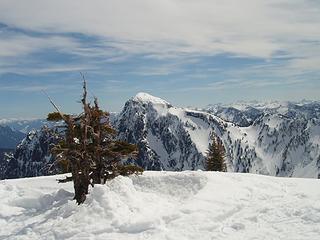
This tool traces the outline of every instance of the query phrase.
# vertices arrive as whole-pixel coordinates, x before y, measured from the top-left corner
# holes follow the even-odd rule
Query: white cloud
[[[27,30],[25,32],[0,30],[0,74],[10,72],[25,74],[44,74],[48,73],[90,70],[100,72],[102,64],[125,61],[129,55],[145,54],[146,58],[173,59],[173,61],[163,62],[156,66],[139,66],[129,74],[148,75],[167,75],[184,70],[183,66],[191,59],[196,59],[201,56],[227,53],[234,57],[241,56],[260,58],[270,60],[267,64],[257,64],[242,69],[228,70],[227,78],[235,78],[248,79],[254,77],[261,80],[266,75],[274,76],[279,79],[293,79],[297,76],[307,72],[319,73],[320,55],[320,2],[309,0],[206,0],[88,0],[31,0],[27,1],[9,0],[0,0],[0,23],[6,24],[10,27]],[[28,55],[48,49],[78,56],[74,61],[59,65],[55,61],[39,64],[38,60]],[[63,33],[78,33],[95,37],[91,43]],[[280,57],[288,58],[282,62],[272,61]],[[208,70],[200,76],[204,79],[208,74]],[[29,35],[28,30],[38,34]],[[188,77],[199,78],[200,74]],[[246,86],[246,81],[242,80],[243,86]]]
[[[305,84],[305,80],[303,79],[290,79],[278,80],[276,79],[272,80],[268,79],[252,80],[247,80],[239,78],[240,79],[229,79],[218,81],[213,82],[206,85],[193,87],[189,87],[181,88],[175,91],[183,92],[196,91],[215,91],[235,89],[253,89],[267,87],[282,86],[291,85],[301,85]]]
[[[12,26],[36,31],[49,32],[78,32],[113,40],[113,46],[128,52],[146,52],[160,54],[167,54],[171,52],[186,53],[201,53],[212,54],[226,52],[237,55],[269,58],[278,51],[288,51],[294,49],[296,45],[302,41],[311,41],[320,39],[320,5],[317,1],[305,0],[244,0],[240,1],[228,0],[140,0],[80,0],[76,1],[72,0],[31,0],[27,1],[9,0],[0,0],[0,21]]]
[[[74,86],[70,85],[53,85],[55,84],[39,85],[40,84],[35,85],[25,86],[25,84],[19,84],[21,85],[16,85],[0,86],[0,93],[1,91],[10,92],[37,92],[39,93],[43,91],[50,91],[61,90],[72,89],[72,90],[76,89]]]
[[[10,31],[0,31],[0,74],[6,73],[29,74],[39,74],[65,72],[89,70],[97,70],[99,62],[95,59],[102,56],[107,58],[103,61],[110,62],[116,62],[127,57],[124,55],[117,56],[114,51],[102,51],[103,48],[89,46],[73,38],[64,36],[31,36],[25,33]],[[53,60],[46,62],[41,61],[41,59],[30,56],[35,53],[47,53],[58,53],[76,55],[79,57],[75,61],[60,63]],[[90,63],[81,63],[77,60],[81,58],[86,59],[91,59]]]
[[[62,66],[58,65],[48,64],[50,65],[38,65],[38,67],[34,66],[30,66],[26,67],[25,66],[21,67],[17,66],[7,66],[0,69],[0,74],[3,73],[12,73],[26,75],[36,75],[52,73],[56,73],[75,72],[79,72],[83,71],[94,70],[95,68],[91,66],[81,65],[73,65],[69,64],[61,65]]]
[[[28,54],[42,50],[45,48],[50,49],[56,49],[60,51],[68,51],[80,45],[73,40],[73,39],[65,37],[59,37],[55,36],[51,37],[33,37],[22,34],[11,34],[11,33],[7,36],[1,33],[0,46],[0,57],[14,57]]]

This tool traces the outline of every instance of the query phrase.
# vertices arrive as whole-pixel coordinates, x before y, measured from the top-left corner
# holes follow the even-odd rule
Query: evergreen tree
[[[75,195],[74,199],[80,204],[84,202],[88,193],[89,185],[99,184],[103,184],[108,180],[120,175],[138,174],[142,173],[143,169],[136,166],[123,166],[120,159],[130,156],[135,156],[137,153],[137,146],[128,143],[116,140],[116,132],[109,123],[109,113],[100,110],[97,99],[95,97],[93,107],[87,101],[87,95],[86,82],[83,76],[83,95],[81,101],[83,108],[83,112],[79,115],[75,116],[62,113],[58,107],[53,102],[49,97],[51,103],[58,112],[48,113],[47,121],[61,121],[65,123],[61,127],[60,135],[61,139],[59,143],[53,146],[52,151],[57,158],[56,162],[61,165],[66,171],[70,170],[73,176],[58,182],[65,182],[73,179],[74,185]]]
[[[207,171],[220,171],[225,172],[227,169],[225,161],[225,150],[223,145],[221,139],[213,134],[211,136],[211,143],[209,144],[209,148],[207,152],[206,162],[206,166],[205,166]]]

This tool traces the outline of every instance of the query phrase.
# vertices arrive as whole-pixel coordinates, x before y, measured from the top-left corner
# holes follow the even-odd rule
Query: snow
[[[184,172],[145,172],[142,176],[118,177],[104,185],[97,185],[91,189],[87,199],[84,204],[79,206],[72,200],[73,192],[72,183],[58,184],[55,180],[64,176],[54,176],[0,181],[0,239],[33,239],[115,239],[119,240],[142,239],[171,239],[199,239],[203,240],[216,239],[264,239],[317,240],[320,234],[320,181],[315,179],[279,178],[249,174],[188,171]]]
[[[148,130],[147,138],[150,148],[154,150],[161,159],[161,162],[166,166],[167,164],[168,154],[163,144],[160,140],[159,138],[158,138],[149,131]]]
[[[203,120],[192,117],[188,117],[186,121],[188,124],[193,126],[195,128],[189,129],[191,128],[186,128],[192,140],[195,144],[199,152],[200,152],[204,155],[206,155],[209,147],[210,135],[212,131],[211,127],[206,123]]]
[[[22,124],[27,122],[30,121],[35,120],[39,120],[35,118],[26,119],[14,118],[3,118],[1,119],[0,120],[0,125],[5,125],[9,124],[13,122],[18,122],[19,125],[23,125]]]
[[[2,118],[4,119],[0,119],[0,125],[4,126],[8,126],[15,130],[20,131],[26,134],[31,130],[35,128],[36,129],[42,128],[40,127],[46,124],[47,124],[46,120],[37,118],[7,118],[9,119]]]
[[[174,107],[169,103],[161,98],[155,97],[149,94],[141,92],[136,95],[133,99],[135,101],[151,103],[153,108],[157,112],[158,116],[166,116],[170,114],[177,117],[180,121],[187,125],[186,129],[188,132],[192,140],[195,144],[198,151],[205,155],[208,149],[209,144],[209,137],[212,130],[208,124],[203,121],[203,120],[188,116],[186,116],[187,109],[176,107]],[[160,142],[156,138],[151,136],[152,134],[148,132],[148,139],[151,147],[158,154],[165,164],[168,155]],[[201,112],[195,111],[191,111],[197,114],[197,112],[202,114],[209,115],[209,114]]]
[[[176,116],[185,124],[185,128],[188,132],[190,136],[198,151],[205,155],[208,149],[209,145],[210,138],[210,134],[212,131],[211,127],[206,123],[202,120],[191,116],[186,116],[186,112],[190,111],[191,110],[180,108],[173,107],[169,109],[169,113]],[[209,114],[201,112],[196,111],[191,112],[204,114],[206,115],[210,115]],[[215,119],[219,119],[217,117],[213,116]]]
[[[248,108],[253,107],[257,109],[262,109],[260,110],[267,109],[277,109],[281,111],[283,111],[287,110],[287,105],[288,107],[289,102],[285,101],[268,101],[264,102],[254,101],[241,101],[239,102],[234,103],[227,105],[229,104],[225,104],[222,106],[225,106],[232,107],[241,111],[247,110]]]
[[[150,102],[154,104],[158,104],[169,105],[171,104],[166,101],[162,99],[151,95],[147,93],[141,92],[140,92],[134,97],[133,98],[134,101],[146,102]]]

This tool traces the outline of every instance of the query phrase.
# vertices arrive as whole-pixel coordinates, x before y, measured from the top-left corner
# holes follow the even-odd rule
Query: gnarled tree
[[[49,113],[47,119],[50,121],[63,121],[61,136],[61,141],[57,144],[53,146],[52,151],[57,158],[56,162],[62,164],[66,170],[70,170],[72,174],[70,178],[59,181],[64,182],[71,178],[74,183],[75,199],[79,205],[84,202],[88,193],[89,185],[102,184],[106,182],[106,180],[111,179],[119,175],[125,175],[142,173],[143,169],[136,166],[123,166],[120,159],[130,156],[135,156],[137,153],[137,146],[116,140],[116,132],[109,123],[109,113],[104,111],[100,110],[97,98],[95,98],[93,106],[87,102],[87,92],[85,79],[83,76],[83,95],[81,101],[83,108],[83,112],[79,115],[74,116],[62,113],[50,98],[49,99],[57,112]]]

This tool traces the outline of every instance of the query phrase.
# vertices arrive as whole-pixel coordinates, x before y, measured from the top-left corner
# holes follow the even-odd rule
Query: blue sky
[[[43,117],[52,109],[41,90],[45,90],[65,112],[78,112],[80,107],[81,84],[80,71],[86,75],[91,95],[99,98],[102,107],[110,111],[119,111],[127,99],[142,91],[161,97],[177,106],[204,106],[211,103],[226,102],[233,102],[241,100],[299,100],[304,99],[319,100],[320,78],[320,2],[312,0],[245,0],[241,1],[225,0],[159,0],[81,0],[77,1],[65,0],[48,1],[44,0],[19,1],[15,0],[0,0],[0,118],[27,117]]]

